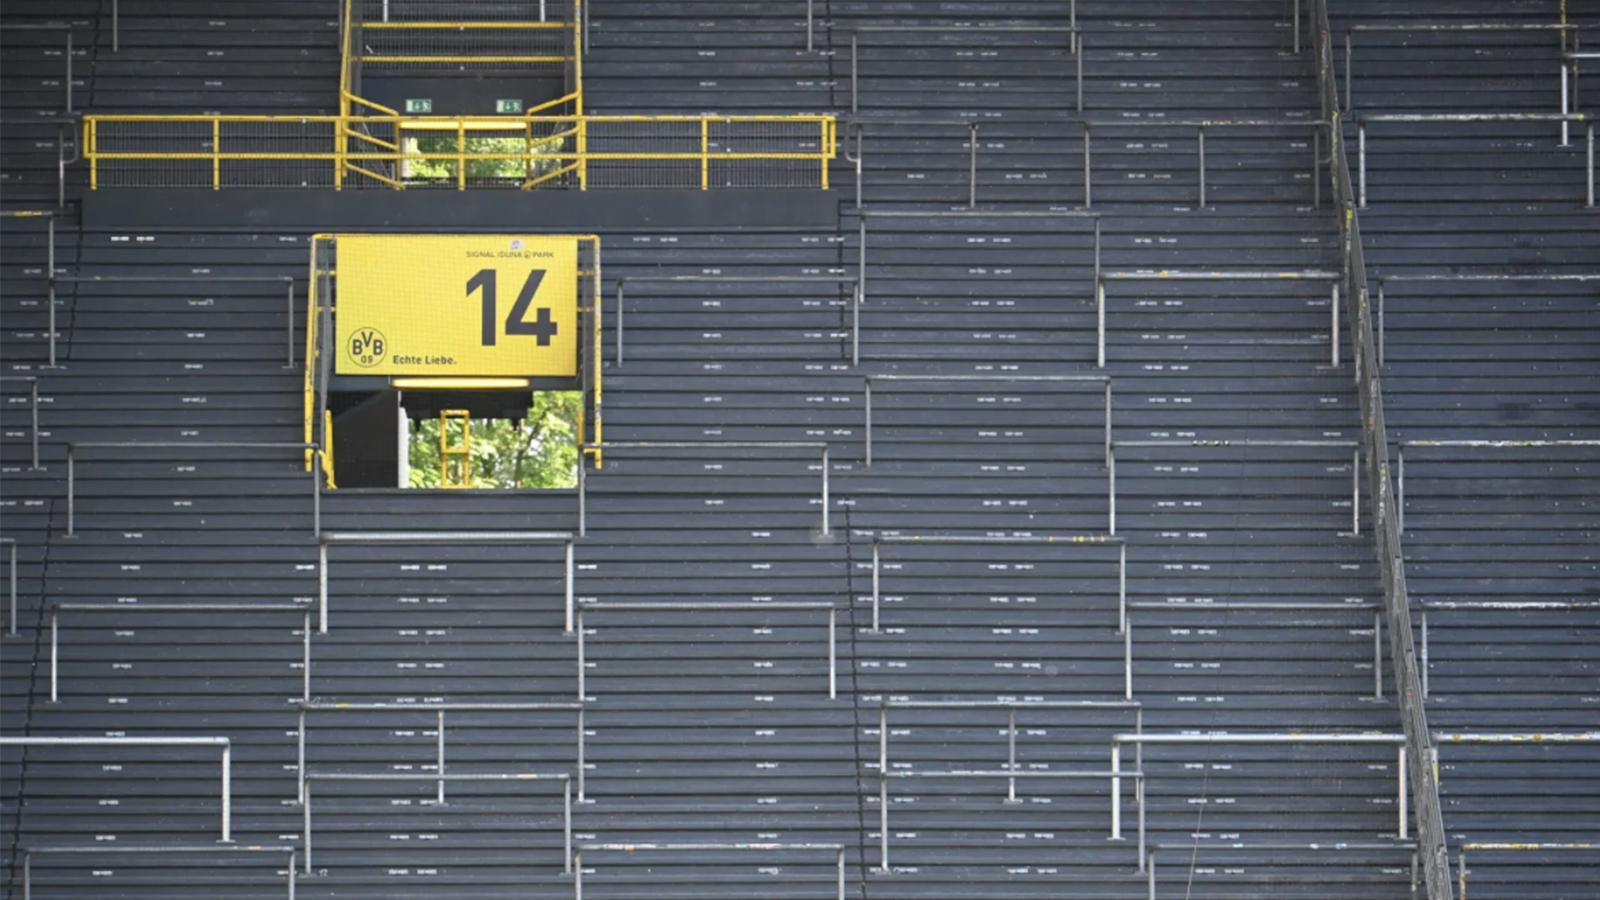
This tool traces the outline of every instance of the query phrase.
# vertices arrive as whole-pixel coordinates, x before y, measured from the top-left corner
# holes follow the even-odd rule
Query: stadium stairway
[[[1509,842],[1530,845],[1590,843],[1600,828],[1595,742],[1562,743],[1549,734],[1595,732],[1599,660],[1595,648],[1600,584],[1596,508],[1600,446],[1571,443],[1600,440],[1600,240],[1600,216],[1584,206],[1584,124],[1572,124],[1566,146],[1557,121],[1454,124],[1374,123],[1368,127],[1368,206],[1361,214],[1369,272],[1382,292],[1384,398],[1391,440],[1403,445],[1405,562],[1419,649],[1423,647],[1430,726],[1447,736],[1439,742],[1441,798],[1453,860],[1468,843]],[[1349,71],[1355,121],[1365,114],[1472,113],[1550,114],[1560,112],[1559,21],[1590,30],[1600,24],[1593,4],[1375,3],[1339,0],[1331,5],[1339,67],[1345,68],[1342,34],[1354,26]],[[1567,897],[1592,895],[1599,885],[1594,851],[1529,849],[1475,855],[1469,866],[1471,896]],[[1417,32],[1371,30],[1417,23],[1451,26],[1492,23],[1522,30]],[[1468,744],[1448,736],[1473,732],[1522,733],[1520,743]]]
[[[1108,280],[1107,366],[1096,366],[1094,218],[1084,216],[1082,117],[1093,121],[1092,188],[1105,274],[1189,270],[1316,271],[1335,267],[1338,231],[1331,210],[1313,208],[1310,129],[1293,125],[1208,131],[1207,204],[1198,206],[1197,132],[1129,121],[1316,118],[1310,54],[1294,55],[1280,4],[1208,4],[1206,15],[1154,0],[1108,10],[1083,2],[1085,114],[1074,113],[1076,63],[1060,32],[874,32],[857,43],[867,255],[858,365],[852,365],[852,298],[863,234],[850,161],[833,170],[841,211],[837,229],[606,233],[606,272],[628,286],[626,344],[607,331],[607,440],[829,443],[830,534],[821,534],[820,460],[813,448],[615,449],[589,480],[587,533],[574,550],[583,639],[585,794],[573,811],[577,843],[843,844],[849,897],[1145,897],[1128,780],[1121,842],[1110,841],[1107,781],[1052,779],[1040,773],[1105,769],[1113,733],[1146,733],[1398,732],[1392,686],[1373,672],[1373,607],[1382,596],[1366,518],[1352,531],[1350,443],[1361,434],[1349,358],[1331,366],[1328,283],[1316,280]],[[63,441],[300,441],[299,372],[282,368],[282,299],[276,288],[193,278],[303,273],[306,235],[164,226],[114,231],[90,223],[59,238],[63,271],[172,277],[169,283],[79,285],[63,330],[64,369],[39,371],[38,323],[4,333],[7,368],[43,379],[47,469],[30,473],[16,415],[26,387],[5,382],[6,533],[24,544],[22,634],[2,644],[6,733],[230,736],[238,841],[295,844],[303,837],[295,769],[308,607],[319,592],[308,480],[294,452],[82,452],[74,539],[65,537]],[[571,701],[579,695],[577,637],[563,634],[560,546],[330,547],[328,634],[311,634],[310,694],[329,701],[398,704]],[[1395,754],[1388,745],[1297,747],[1211,745],[1145,747],[1149,839],[1157,850],[1157,896],[1381,898],[1411,895],[1410,854],[1396,837]],[[850,29],[969,24],[976,14],[941,3],[818,3],[817,53],[805,54],[803,4],[632,3],[595,11],[587,90],[594,112],[848,112]],[[298,882],[302,897],[565,897],[559,798],[547,784],[453,783],[445,806],[425,779],[413,786],[317,783],[315,874]],[[17,897],[19,845],[209,841],[218,815],[212,755],[193,751],[7,751],[0,772],[11,811],[7,890]],[[831,850],[652,852],[586,851],[584,892],[590,897],[828,897],[835,874]],[[570,492],[454,494],[341,490],[322,497],[325,531],[575,529]],[[277,896],[279,862],[213,869],[200,856],[103,867],[35,862],[53,896]],[[429,775],[439,735],[430,713],[348,710],[309,716],[309,769]],[[451,773],[574,772],[569,712],[450,712]],[[50,703],[48,617],[58,603],[269,603],[286,609],[228,614],[64,611],[58,703]],[[907,376],[1049,377],[1110,376],[1117,483],[1116,542],[1033,544],[1024,538],[1104,535],[1110,523],[1103,382],[916,380]],[[879,724],[885,700],[1002,705],[891,709],[891,872],[879,872]],[[1020,803],[1006,804],[1004,780],[917,776],[1004,767],[1007,702],[1103,703],[1019,711]],[[328,103],[316,90],[262,93],[232,76],[200,103],[227,112]],[[624,603],[831,604],[837,606],[836,698],[829,698],[825,612],[816,608],[637,611]],[[99,66],[93,96],[110,109],[173,108],[149,86],[110,83]],[[296,4],[299,34],[276,19],[259,37],[267,61],[321,28],[320,6]],[[984,4],[982,21],[1063,26],[1059,4]],[[651,284],[669,275],[838,278],[840,283]],[[1119,632],[1119,546],[1126,546],[1129,642]],[[866,464],[865,376],[874,376],[873,460]],[[979,122],[977,206],[968,208],[972,121]],[[910,536],[1012,537],[1012,542],[913,543]],[[38,246],[37,228],[7,219],[6,235]],[[880,623],[872,629],[876,544]],[[30,274],[6,255],[7,283]]]

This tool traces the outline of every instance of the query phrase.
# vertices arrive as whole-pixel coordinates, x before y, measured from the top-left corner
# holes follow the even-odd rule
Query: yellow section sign
[[[503,235],[343,235],[337,237],[336,372],[344,375],[571,376],[577,375],[578,339],[578,238]]]

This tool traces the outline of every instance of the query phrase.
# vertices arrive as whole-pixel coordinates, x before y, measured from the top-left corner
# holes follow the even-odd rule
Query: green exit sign
[[[425,98],[409,98],[405,100],[405,112],[409,114],[432,114],[433,107],[431,99]]]
[[[498,99],[496,102],[496,111],[500,114],[522,114],[524,107],[522,99]]]

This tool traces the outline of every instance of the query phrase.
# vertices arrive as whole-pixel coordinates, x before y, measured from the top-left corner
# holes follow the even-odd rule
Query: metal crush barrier
[[[830,164],[836,153],[836,120],[831,116],[588,116],[576,114],[472,117],[373,115],[326,116],[116,115],[86,117],[83,146],[92,188],[205,188],[465,189],[488,187],[527,189],[555,187],[646,189],[828,189]]]

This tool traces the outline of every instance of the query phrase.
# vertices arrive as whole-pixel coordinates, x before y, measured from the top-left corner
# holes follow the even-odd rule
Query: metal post
[[[837,699],[837,639],[836,635],[837,623],[837,608],[830,607],[828,611],[828,664],[829,700]]]
[[[1199,188],[1199,207],[1204,208],[1206,204],[1206,165],[1205,142],[1205,127],[1200,127],[1197,132],[1198,138]]]
[[[1319,125],[1313,129],[1313,161],[1312,176],[1314,203],[1314,209],[1321,210],[1321,130]]]
[[[831,536],[830,519],[830,456],[828,444],[823,446],[821,459],[822,475],[821,495],[822,513],[821,533],[825,537]]]
[[[577,680],[578,684],[577,699],[579,703],[587,702],[586,687],[586,639],[582,611],[578,610],[576,618],[577,642]]]
[[[1017,756],[1017,714],[1015,706],[1010,706],[1008,710],[1008,750],[1007,769],[1014,773],[1018,769]],[[1008,779],[1008,793],[1006,802],[1014,804],[1019,802],[1016,796],[1016,779],[1014,775]]]
[[[325,459],[324,450],[318,449],[313,452],[312,482],[313,486],[313,531],[314,537],[320,540],[321,532],[321,504],[322,482],[325,475],[324,467]]]
[[[1293,12],[1293,51],[1297,56],[1301,51],[1301,17],[1300,0],[1291,0],[1291,5]]]
[[[888,787],[889,779],[886,772],[880,771],[880,866],[879,871],[886,874],[890,871],[889,856],[889,796]]]
[[[1122,840],[1120,798],[1121,800],[1121,778],[1116,774],[1121,772],[1121,748],[1120,743],[1114,741],[1111,750],[1111,770],[1113,774],[1111,779],[1112,827],[1111,840]]]
[[[220,842],[225,843],[231,843],[232,807],[231,786],[232,750],[231,743],[223,745],[221,765],[221,828],[222,834]]]
[[[859,280],[854,284],[852,311],[852,367],[859,367],[860,363],[861,302],[861,286]]]
[[[54,703],[59,702],[58,690],[59,672],[59,613],[52,611],[50,623],[50,639],[51,643],[50,652],[50,702]]]
[[[286,362],[284,368],[293,369],[295,365],[294,316],[294,282],[290,279],[287,283],[286,328]]]
[[[874,634],[881,633],[880,624],[880,543],[874,538],[872,545],[872,563],[871,573],[872,595],[872,630]]]
[[[622,367],[624,363],[625,298],[625,291],[626,279],[619,279],[617,287],[617,301],[615,338],[616,342],[616,359],[618,368]]]
[[[437,773],[440,777],[437,782],[437,790],[436,801],[438,805],[445,805],[446,801],[444,776],[446,769],[445,733],[445,710],[441,708],[436,711],[437,733]]]
[[[72,32],[69,28],[66,34],[65,87],[65,98],[66,114],[70,116],[73,112],[73,57],[74,53]]]
[[[39,387],[37,379],[30,383],[31,423],[31,469],[36,470],[41,470],[39,439],[40,430],[39,423]]]
[[[119,0],[113,0],[112,5],[112,26],[113,52],[120,52],[120,5]]]
[[[846,874],[845,853],[843,847],[837,851],[836,859],[837,875],[837,900],[846,900]]]
[[[1118,581],[1119,585],[1118,591],[1119,601],[1119,631],[1124,633],[1128,630],[1129,622],[1129,615],[1126,596],[1126,543],[1119,545]]]
[[[1340,287],[1336,281],[1331,287],[1330,308],[1330,339],[1331,367],[1339,368],[1341,360],[1339,331],[1340,327]]]
[[[1360,536],[1360,448],[1353,451],[1352,464],[1352,535]]]
[[[565,542],[565,591],[564,598],[565,604],[564,629],[567,634],[572,634],[574,619],[575,559],[575,546],[573,541],[569,540]]]
[[[328,629],[328,548],[326,543],[319,542],[318,576],[319,580],[319,634],[326,634]]]
[[[1367,208],[1367,169],[1366,130],[1364,124],[1359,124],[1358,129],[1359,159],[1359,206],[1362,210]]]
[[[1407,778],[1407,745],[1401,744],[1398,749],[1397,769],[1398,775],[1397,807],[1398,811],[1398,838],[1405,841],[1408,837],[1408,801]]]
[[[1107,468],[1108,476],[1108,535],[1116,535],[1116,511],[1117,507],[1116,490],[1116,467],[1114,454],[1109,456]]]
[[[1133,700],[1132,640],[1131,635],[1131,620],[1126,620],[1122,631],[1124,646],[1124,699]]]
[[[581,704],[577,710],[577,753],[576,768],[578,788],[577,802],[581,804],[586,803],[586,775],[585,771],[586,763],[586,734],[585,709]]]
[[[309,608],[303,616],[302,637],[302,698],[303,702],[309,702],[311,697],[311,644],[310,640],[311,626],[311,618]]]
[[[1106,365],[1106,335],[1107,301],[1105,284],[1102,280],[1097,286],[1096,292],[1097,304],[1097,367],[1103,369]]]
[[[977,168],[979,124],[975,122],[969,125],[970,130],[969,141],[969,208],[975,208],[977,204]]]
[[[1594,208],[1596,204],[1596,156],[1595,125],[1592,121],[1587,127],[1586,147],[1587,163],[1588,168],[1586,204],[1587,208]]]
[[[56,299],[57,295],[55,267],[53,261],[54,251],[53,218],[52,220],[50,243],[50,256],[52,260],[49,265],[47,275],[48,284],[47,295],[48,306],[47,313],[47,321],[49,333],[48,348],[48,368],[57,368],[57,354]]]
[[[312,873],[312,856],[313,842],[312,837],[311,790],[309,781],[302,776],[302,804],[304,855],[304,872],[308,875]]]
[[[571,874],[573,857],[572,846],[572,785],[570,779],[563,779],[563,874]]]
[[[1092,169],[1091,162],[1092,148],[1091,133],[1088,124],[1084,122],[1083,129],[1083,170],[1085,199],[1084,204],[1085,209],[1092,208]]]
[[[814,52],[814,0],[807,0],[806,7],[806,52]]]
[[[1104,451],[1107,468],[1111,465],[1113,449],[1112,432],[1113,407],[1112,388],[1111,381],[1107,380],[1104,387],[1105,418]]]
[[[1560,112],[1563,117],[1570,113],[1569,75],[1568,68],[1564,59],[1560,64],[1560,88],[1561,92],[1560,107]],[[1560,123],[1561,135],[1560,146],[1564,148],[1570,146],[1570,134],[1569,123],[1564,117]],[[1565,39],[1563,34],[1563,44]]]
[[[23,859],[23,887],[24,889],[23,900],[31,900],[31,854],[25,853]]]
[[[75,536],[75,451],[73,445],[69,443],[67,448],[67,537]]]
[[[302,705],[298,715],[297,746],[297,762],[298,798],[301,805],[306,803],[306,724],[307,713]]]

